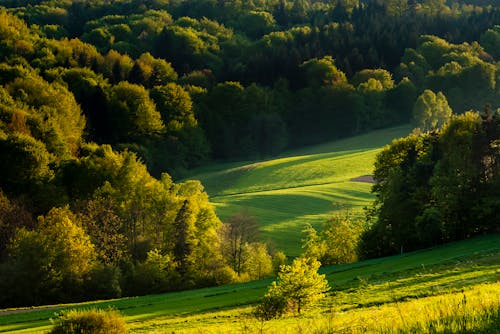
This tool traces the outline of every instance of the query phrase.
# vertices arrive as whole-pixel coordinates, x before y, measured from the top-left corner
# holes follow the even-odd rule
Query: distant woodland
[[[382,151],[375,171],[377,201],[369,213],[369,228],[362,234],[362,257],[386,255],[497,230],[499,215],[500,4],[496,1],[380,0],[3,0],[0,12],[0,307],[51,303],[152,293],[256,279],[272,274],[287,257],[258,241],[255,222],[241,213],[224,224],[218,219],[200,182],[179,182],[189,169],[214,161],[262,159],[296,147],[318,143],[412,121],[419,130]]]

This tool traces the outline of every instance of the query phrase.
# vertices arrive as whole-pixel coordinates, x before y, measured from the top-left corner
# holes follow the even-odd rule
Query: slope
[[[467,293],[491,293],[500,289],[500,235],[490,235],[407,254],[344,265],[324,267],[320,270],[327,275],[332,290],[319,312],[305,317],[275,320],[266,325],[271,332],[294,332],[301,323],[327,321],[327,314],[343,321],[349,319],[358,323],[365,321],[393,321],[394,319],[378,318],[383,308],[389,308],[392,316],[409,303],[417,302],[425,304],[430,298]],[[242,332],[250,333],[259,332],[259,322],[251,318],[249,304],[255,303],[264,293],[271,279],[247,283],[157,295],[70,305],[20,310],[0,311],[0,333],[27,333],[44,332],[50,328],[50,319],[62,308],[114,307],[121,310],[132,333],[167,333],[182,331],[197,333]],[[404,318],[410,319],[412,315],[406,314]]]
[[[270,160],[250,163],[212,165],[195,171],[189,179],[200,179],[217,210],[217,214],[224,220],[236,212],[243,211],[256,218],[259,224],[262,239],[270,241],[277,249],[284,250],[287,255],[299,256],[302,231],[308,224],[318,227],[334,212],[340,210],[348,210],[355,214],[360,214],[362,208],[370,203],[373,198],[370,192],[371,184],[362,182],[353,182],[352,179],[372,173],[373,163],[376,155],[384,145],[389,144],[393,139],[407,135],[411,131],[409,125],[380,130],[359,136],[320,145],[287,152],[285,156]]]

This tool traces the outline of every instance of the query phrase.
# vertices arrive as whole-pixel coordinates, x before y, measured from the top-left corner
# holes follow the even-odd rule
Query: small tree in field
[[[316,302],[325,297],[325,293],[330,289],[324,274],[318,274],[318,270],[321,264],[316,259],[300,257],[294,260],[292,264],[283,266],[278,274],[278,279],[272,283],[268,291],[257,308],[255,314],[259,317],[267,320],[271,318],[280,316],[287,305],[290,310],[296,311],[299,315],[306,308],[315,304]]]

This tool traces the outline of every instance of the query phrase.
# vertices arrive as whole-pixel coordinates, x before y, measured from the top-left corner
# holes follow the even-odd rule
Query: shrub
[[[270,319],[281,317],[285,312],[288,304],[286,299],[280,295],[274,295],[266,294],[260,301],[253,311],[253,315],[257,318],[261,320],[272,320]]]
[[[230,267],[226,265],[224,265],[214,270],[214,276],[216,284],[219,285],[230,284],[238,281],[238,276],[236,272]]]
[[[124,320],[116,311],[108,310],[109,311],[94,309],[88,310],[70,310],[65,312],[61,312],[53,328],[50,332],[52,334],[117,334],[126,333],[126,328]]]
[[[254,310],[254,316],[262,320],[268,320],[279,317],[287,311],[295,311],[300,315],[302,310],[315,304],[316,302],[325,297],[325,294],[330,288],[324,274],[318,274],[318,270],[320,266],[320,262],[314,259],[301,257],[294,260],[292,265],[288,265],[282,266],[278,275],[278,279],[271,284],[268,291]]]

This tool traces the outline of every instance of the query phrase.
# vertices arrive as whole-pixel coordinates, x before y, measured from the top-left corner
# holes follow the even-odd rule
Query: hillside
[[[243,211],[256,218],[260,226],[262,239],[271,241],[277,249],[284,250],[287,255],[299,256],[302,231],[308,224],[318,227],[334,212],[348,210],[355,214],[359,214],[362,208],[370,203],[373,197],[370,193],[371,184],[364,182],[352,182],[355,178],[372,173],[374,160],[381,147],[390,143],[393,139],[405,136],[411,131],[409,125],[376,131],[363,135],[288,152],[279,158],[260,162],[252,162],[241,164],[226,164],[214,165],[197,170],[190,178],[201,180],[219,217],[224,220],[236,212]]]
[[[328,329],[361,332],[364,325],[367,332],[376,332],[376,328],[405,328],[420,320],[439,316],[440,305],[444,305],[448,312],[454,312],[466,297],[468,306],[476,309],[460,309],[461,314],[473,325],[474,315],[493,305],[497,310],[500,303],[497,297],[500,290],[500,235],[489,235],[408,254],[344,265],[321,268],[326,275],[333,289],[318,311],[303,317],[290,317],[265,323],[267,331],[278,333],[295,332],[301,328],[304,333],[322,333]],[[106,308],[110,306],[115,307],[123,313],[132,333],[194,332],[213,333],[228,332],[247,333],[259,332],[262,324],[249,316],[251,309],[248,305],[257,301],[272,280],[268,279],[249,283],[173,293],[65,306],[57,306],[57,310],[40,308],[21,310],[0,311],[0,333],[28,333],[43,332],[50,328],[49,318],[54,317],[54,313],[65,307],[87,308],[92,307]],[[485,328],[495,328],[485,321]]]

